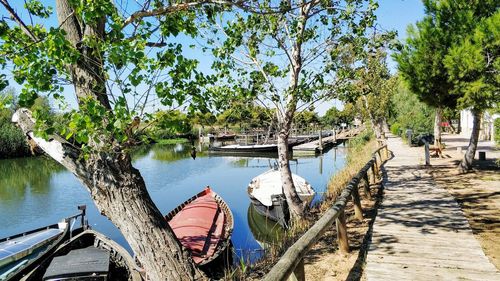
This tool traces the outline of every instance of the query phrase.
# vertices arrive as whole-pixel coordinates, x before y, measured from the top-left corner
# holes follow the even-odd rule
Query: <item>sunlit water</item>
[[[139,169],[144,178],[150,194],[161,212],[165,214],[187,199],[200,191],[207,185],[211,186],[228,204],[234,216],[234,229],[232,240],[236,254],[253,260],[261,254],[262,236],[258,242],[254,236],[259,236],[259,226],[255,227],[259,219],[250,219],[253,226],[251,230],[249,223],[249,207],[250,203],[247,193],[247,186],[252,178],[267,170],[275,162],[274,158],[217,156],[204,152],[198,154],[195,161],[189,155],[191,147],[187,145],[157,145],[140,148],[133,154],[134,166]],[[87,191],[74,176],[57,163],[44,157],[0,160],[0,238],[8,236],[53,223],[78,212],[77,205],[86,204],[89,224],[96,230],[103,233],[130,250],[125,240],[112,223],[98,213]],[[321,156],[295,157],[291,164],[292,171],[308,180],[317,192],[316,201],[322,195],[331,176],[345,165],[346,148],[340,146],[329,151]]]

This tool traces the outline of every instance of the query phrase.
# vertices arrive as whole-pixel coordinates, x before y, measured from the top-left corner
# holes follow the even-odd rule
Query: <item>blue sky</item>
[[[379,27],[386,30],[397,30],[399,39],[402,40],[406,38],[406,30],[407,26],[423,18],[424,14],[424,8],[421,0],[379,0],[379,8],[376,13]],[[209,68],[212,60],[196,51],[187,50],[185,55],[195,54],[195,57],[199,59],[201,69],[205,69]],[[322,116],[326,110],[333,106],[341,107],[341,103],[337,101],[328,101],[316,105],[316,111]],[[75,104],[75,100],[72,87],[68,87],[65,92],[66,100],[71,104]],[[23,1],[10,1],[13,6],[19,7],[18,11],[23,19],[28,22],[28,18],[26,14],[21,14]],[[52,17],[49,22],[44,23],[47,26],[56,26],[56,17]],[[389,63],[390,70],[394,72],[396,68],[396,64],[390,58]],[[43,2],[50,6],[55,7],[55,1],[51,1],[43,0]],[[11,85],[19,92],[21,88],[12,81]],[[0,16],[5,16],[6,13],[3,7],[0,7]],[[187,45],[192,44],[192,40],[185,40],[188,41]]]
[[[404,40],[406,37],[406,29],[409,24],[413,24],[424,17],[424,9],[422,0],[380,0],[378,9],[376,12],[378,22],[381,28],[388,30],[393,30],[397,31],[399,40]],[[337,101],[326,101],[316,106],[316,110],[321,117],[327,110],[333,106],[340,107],[341,109],[341,102]],[[390,57],[388,63],[388,64],[392,72],[395,72],[396,68],[396,64]]]

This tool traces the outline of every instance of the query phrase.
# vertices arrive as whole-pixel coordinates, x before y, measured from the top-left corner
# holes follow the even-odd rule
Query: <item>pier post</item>
[[[320,155],[319,158],[319,171],[322,176],[323,173],[323,155]]]
[[[340,251],[343,253],[348,253],[350,252],[347,233],[347,229],[345,217],[344,210],[340,211],[339,210],[339,215],[336,220],[337,238],[338,243]]]
[[[319,150],[322,151],[323,149],[322,137],[322,133],[320,129],[319,134]]]
[[[430,166],[430,151],[429,144],[426,140],[425,143],[425,164],[426,166]]]

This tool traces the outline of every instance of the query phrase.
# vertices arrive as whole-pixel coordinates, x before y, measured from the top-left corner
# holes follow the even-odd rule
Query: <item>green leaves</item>
[[[500,10],[493,15],[478,23],[478,24],[472,33],[463,40],[453,46],[443,61],[450,76],[450,80],[454,85],[453,92],[460,96],[458,105],[462,108],[472,107],[478,109],[484,109],[493,107],[495,103],[500,102],[500,96],[498,92],[500,84]]]
[[[29,1],[25,1],[25,3],[24,7],[33,15],[43,18],[49,18],[52,13],[52,8],[50,7],[45,7],[40,1],[36,0],[27,0]]]
[[[417,23],[415,27],[409,27],[408,31],[409,35],[404,49],[397,55],[398,67],[404,78],[409,84],[411,90],[417,94],[423,101],[430,105],[435,106],[455,107],[460,95],[457,86],[463,88],[464,84],[457,83],[457,79],[466,75],[464,71],[453,70],[448,65],[457,60],[448,57],[448,55],[460,60],[458,53],[464,54],[463,67],[467,64],[474,69],[474,60],[479,59],[477,66],[482,64],[477,52],[467,54],[460,50],[451,48],[455,45],[468,44],[463,41],[473,32],[475,26],[483,19],[493,14],[498,8],[497,1],[468,1],[464,0],[456,1],[444,0],[440,1],[431,0],[423,2],[426,8],[426,17]],[[449,62],[445,63],[445,57]],[[473,89],[478,89],[476,85]]]

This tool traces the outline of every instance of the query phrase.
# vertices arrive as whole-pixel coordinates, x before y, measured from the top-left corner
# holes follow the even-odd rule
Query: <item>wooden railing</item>
[[[288,279],[301,281],[305,280],[304,258],[308,251],[320,238],[329,227],[336,223],[337,235],[337,239],[341,252],[349,252],[349,244],[347,234],[347,229],[344,211],[348,201],[352,198],[354,205],[354,215],[356,219],[362,220],[363,216],[358,187],[362,185],[366,197],[371,200],[370,188],[370,184],[376,184],[380,178],[380,172],[381,166],[388,160],[390,152],[385,144],[372,154],[372,158],[366,164],[351,180],[343,190],[334,203],[313,226],[290,247],[264,278],[264,280],[271,281],[284,280]]]

